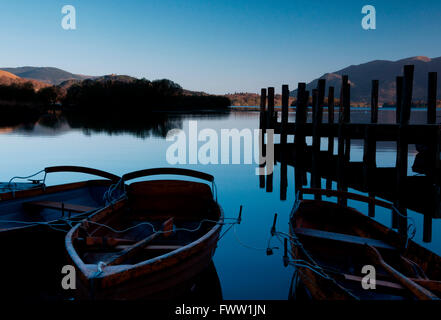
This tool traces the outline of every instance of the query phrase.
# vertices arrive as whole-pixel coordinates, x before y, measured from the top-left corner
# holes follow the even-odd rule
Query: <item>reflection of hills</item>
[[[26,136],[57,136],[62,135],[71,131],[70,126],[64,121],[60,120],[57,122],[57,126],[53,127],[46,126],[38,121],[38,122],[30,124],[23,124],[12,127],[6,127],[0,129],[0,134],[18,134]]]
[[[84,134],[89,135],[93,133],[105,133],[110,135],[131,134],[141,138],[146,138],[152,136],[165,137],[168,131],[174,128],[182,128],[182,123],[181,119],[168,119],[167,115],[163,115],[159,118],[149,119],[146,120],[142,119],[136,123],[126,123],[122,122],[117,118],[113,118],[114,121],[102,121],[90,118],[86,119],[77,118],[73,117],[59,118],[55,120],[41,119],[35,123],[29,124],[23,124],[13,127],[0,128],[0,134],[16,134],[32,136],[57,136],[65,134],[72,131],[72,129],[79,129],[83,130]]]
[[[82,129],[85,134],[96,133],[106,133],[111,135],[116,134],[123,134],[127,133],[132,134],[140,138],[146,138],[151,136],[160,137],[166,137],[167,133],[172,129],[178,128],[182,128],[182,121],[193,116],[199,118],[208,117],[213,118],[213,114],[217,117],[223,117],[228,116],[228,112],[212,113],[207,114],[203,113],[191,113],[193,114],[181,113],[149,112],[137,116],[129,113],[123,113],[119,112],[107,114],[105,118],[102,115],[94,113],[85,115],[83,112],[70,112],[65,114],[68,123],[71,128],[77,128]]]
[[[6,134],[11,133],[13,132],[15,128],[13,127],[8,127],[4,128],[0,128],[0,134]]]
[[[137,117],[120,113],[106,116],[104,120],[100,115],[94,114],[86,115],[82,113],[69,112],[61,116],[59,115],[47,114],[41,117],[37,121],[24,124],[10,125],[0,128],[0,134],[18,134],[28,136],[55,136],[62,135],[69,132],[73,129],[82,130],[84,134],[89,135],[96,133],[103,133],[111,135],[131,134],[139,138],[158,137],[165,137],[170,129],[182,128],[183,120],[191,118],[202,119],[207,118],[223,118],[228,117],[229,112],[213,113],[166,113],[160,112],[150,113]]]
[[[182,123],[181,119],[169,118],[168,114],[156,114],[152,116],[137,117],[125,116],[122,114],[116,114],[112,116],[109,116],[104,119],[102,117],[93,115],[86,117],[80,114],[74,113],[66,114],[66,120],[70,127],[76,129],[82,129],[84,133],[88,135],[92,133],[105,133],[111,135],[116,135],[129,133],[141,138],[146,138],[152,136],[165,137],[168,131],[174,128],[182,128]]]

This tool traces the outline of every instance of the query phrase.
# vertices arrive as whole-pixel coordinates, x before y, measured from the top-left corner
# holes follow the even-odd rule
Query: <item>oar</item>
[[[401,284],[415,295],[418,299],[423,300],[439,300],[439,298],[431,292],[408,278],[395,269],[384,261],[381,255],[376,248],[366,244],[367,253],[370,258],[378,264],[382,266],[385,270]]]
[[[424,287],[429,290],[438,291],[436,292],[441,292],[441,281],[426,279],[417,279],[411,278],[411,280],[420,285]]]
[[[441,281],[425,279],[409,278],[412,281],[420,285],[428,290],[436,291],[437,292],[441,292]],[[323,268],[324,271],[329,274],[336,278],[340,277],[345,280],[350,281],[357,282],[361,283],[363,279],[362,277],[350,274],[341,273],[336,271]],[[408,289],[398,283],[384,280],[377,280],[375,285],[382,287],[398,289]]]
[[[401,255],[400,254],[400,258],[404,266],[410,270],[410,271],[415,273],[416,277],[423,279],[428,279],[428,278],[425,273],[419,265],[413,261]]]
[[[115,257],[106,263],[107,266],[115,265],[120,264],[127,259],[134,256],[146,246],[150,242],[162,234],[166,236],[170,235],[173,225],[173,217],[163,223],[163,232],[156,232],[132,245],[127,248]]]

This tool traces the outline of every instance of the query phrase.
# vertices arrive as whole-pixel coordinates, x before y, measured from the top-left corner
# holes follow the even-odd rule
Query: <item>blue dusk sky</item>
[[[286,83],[293,87],[300,81],[308,82],[327,72],[332,72],[353,64],[358,64],[377,59],[394,60],[420,55],[435,57],[441,56],[441,1],[416,1],[396,0],[378,1],[357,0],[309,1],[283,0],[278,1],[202,0],[146,0],[142,1],[118,0],[97,1],[85,0],[47,1],[16,0],[12,1],[2,0],[0,4],[0,67],[33,66],[53,66],[75,73],[94,75],[116,73],[151,79],[168,78],[191,90],[201,90],[211,93],[244,92],[258,92],[261,87],[273,86],[277,88]],[[68,3],[76,8],[77,29],[66,31],[61,26],[61,8]],[[376,30],[364,30],[361,26],[362,15],[361,10],[364,5],[375,5],[377,15]]]

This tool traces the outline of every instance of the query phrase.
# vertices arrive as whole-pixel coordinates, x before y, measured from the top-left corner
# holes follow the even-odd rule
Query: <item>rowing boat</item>
[[[85,167],[73,166],[57,166],[44,168],[44,180],[35,180],[30,183],[15,183],[11,181],[3,186],[3,191],[0,195],[0,239],[4,239],[18,233],[22,235],[24,230],[28,234],[37,231],[46,231],[56,229],[61,224],[65,224],[66,220],[73,220],[79,217],[87,215],[104,206],[105,202],[104,196],[111,185],[119,181],[121,177],[99,170]],[[49,186],[45,185],[47,174],[71,172],[94,175],[105,179],[93,180]]]
[[[66,236],[65,243],[69,259],[76,270],[77,296],[81,299],[145,299],[170,297],[178,294],[180,289],[208,265],[215,251],[223,222],[223,213],[214,196],[214,176],[193,170],[172,168],[158,168],[138,171],[124,175],[120,183],[125,186],[125,197],[98,211],[73,228]],[[152,180],[134,182],[126,186],[126,181],[155,175],[177,175],[201,179],[206,183],[185,180]]]
[[[38,174],[44,174],[43,180],[34,180],[29,183],[16,183],[12,178],[10,182],[3,184],[4,188],[0,194],[0,250],[5,258],[0,265],[0,281],[2,285],[2,298],[17,299],[35,299],[36,295],[44,299],[50,299],[57,294],[55,289],[60,287],[59,277],[54,275],[61,275],[62,267],[67,263],[63,257],[64,249],[64,237],[74,224],[106,204],[105,195],[112,185],[120,181],[120,177],[107,172],[86,167],[70,166],[47,167]],[[77,182],[46,186],[46,178],[57,173],[73,173],[93,175],[99,178],[96,180],[88,180]],[[42,295],[38,292],[43,288],[48,288],[48,292]],[[118,192],[114,192],[114,196],[118,197]]]
[[[293,285],[294,290],[306,291],[310,298],[320,300],[359,300],[371,299],[375,300],[410,299],[436,299],[441,296],[441,257],[372,219],[353,208],[345,206],[341,200],[337,203],[319,200],[303,200],[303,194],[312,194],[316,196],[336,197],[340,200],[350,199],[367,203],[372,206],[379,206],[396,211],[393,205],[382,200],[351,193],[331,190],[309,189],[300,189],[290,220],[291,253],[298,281]],[[375,279],[375,286],[372,285],[371,279]]]

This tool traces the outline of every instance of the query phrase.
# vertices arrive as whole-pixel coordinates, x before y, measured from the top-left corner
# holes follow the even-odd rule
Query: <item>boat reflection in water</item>
[[[32,270],[32,274],[39,276],[27,277],[25,281],[17,282],[16,279],[22,279],[23,274],[21,271],[8,274],[8,280],[2,283],[2,292],[1,296],[2,300],[39,301],[61,301],[76,300],[73,290],[66,290],[62,289],[61,282],[63,276],[61,272],[54,274],[54,268],[47,269],[47,265],[58,265],[60,268],[68,263],[61,252],[53,252],[55,258],[45,263],[45,267],[34,268],[31,263],[28,267]],[[166,301],[169,300],[195,302],[214,302],[223,300],[222,289],[217,271],[213,262],[210,262],[208,266],[195,276],[184,284],[181,284],[176,292],[172,287],[169,292],[158,295],[155,299]],[[19,285],[24,283],[26,281],[26,285]]]

